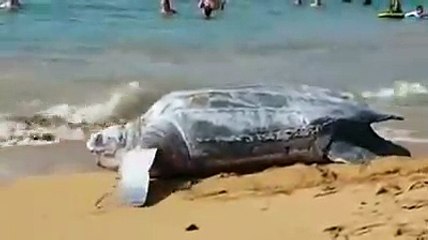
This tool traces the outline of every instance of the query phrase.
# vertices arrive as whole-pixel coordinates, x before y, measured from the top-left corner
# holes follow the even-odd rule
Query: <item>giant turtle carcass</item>
[[[339,162],[360,163],[374,159],[378,156],[410,156],[410,152],[403,147],[381,138],[372,128],[370,124],[391,120],[403,120],[402,116],[380,113],[371,109],[367,104],[356,101],[341,93],[322,88],[306,86],[295,87],[281,86],[245,86],[231,88],[190,90],[172,92],[163,96],[156,102],[138,119],[123,126],[112,126],[91,135],[87,143],[87,148],[98,156],[98,164],[109,169],[120,169],[122,186],[126,193],[128,200],[137,205],[144,204],[150,178],[195,177],[203,177],[222,172],[240,172],[253,171],[276,165],[280,165]]]

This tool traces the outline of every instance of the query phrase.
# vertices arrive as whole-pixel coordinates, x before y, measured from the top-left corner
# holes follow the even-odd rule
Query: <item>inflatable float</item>
[[[403,19],[405,15],[403,12],[395,12],[386,11],[378,13],[378,18],[388,18],[399,19]]]

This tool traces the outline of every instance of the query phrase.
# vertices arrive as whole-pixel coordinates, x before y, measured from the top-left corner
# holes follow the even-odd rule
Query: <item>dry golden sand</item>
[[[112,187],[116,176],[112,173],[85,173],[66,176],[62,175],[26,178],[0,187],[0,233],[1,239],[49,240],[64,239],[116,239],[169,239],[197,240],[224,239],[404,239],[424,240],[428,239],[428,160],[416,160],[389,158],[377,161],[368,166],[333,165],[320,167],[297,165],[283,168],[269,169],[263,172],[244,176],[231,176],[219,175],[205,180],[186,190],[175,192],[154,206],[145,208],[129,208],[118,205],[114,197],[106,198],[99,210],[94,206],[97,199]],[[198,229],[193,231],[186,231],[186,227],[194,223]]]

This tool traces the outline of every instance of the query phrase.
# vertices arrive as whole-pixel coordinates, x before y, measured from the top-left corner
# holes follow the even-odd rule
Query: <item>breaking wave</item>
[[[62,104],[54,106],[46,110],[36,113],[39,115],[49,117],[59,117],[70,123],[95,123],[107,121],[114,119],[129,119],[138,115],[145,110],[143,104],[147,102],[145,98],[145,92],[138,82],[132,82],[124,87],[122,87],[117,91],[113,93],[107,101],[90,105],[80,106],[73,106],[66,104]]]
[[[428,103],[428,88],[422,84],[417,82],[396,81],[392,87],[381,88],[377,90],[373,91],[363,91],[359,96],[370,101],[385,101],[390,102],[391,100],[394,104],[405,105],[422,105]]]
[[[156,99],[153,92],[150,93],[141,87],[138,82],[131,82],[113,92],[107,100],[103,102],[78,106],[66,104],[61,104],[55,105],[45,110],[36,112],[33,116],[16,116],[8,114],[4,114],[0,115],[0,147],[22,145],[30,145],[56,143],[62,140],[83,140],[90,131],[129,120],[143,113]]]

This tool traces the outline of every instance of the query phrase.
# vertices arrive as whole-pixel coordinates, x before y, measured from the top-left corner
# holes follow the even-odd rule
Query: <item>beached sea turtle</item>
[[[122,186],[131,202],[138,204],[144,203],[150,177],[154,178],[187,176],[202,177],[226,171],[252,171],[275,165],[286,165],[296,163],[317,163],[340,162],[360,163],[381,156],[395,155],[410,156],[410,151],[378,136],[371,127],[372,123],[390,120],[403,120],[400,116],[379,113],[371,109],[365,104],[350,99],[346,95],[323,88],[304,86],[293,88],[282,86],[245,86],[233,88],[192,90],[172,92],[164,96],[154,103],[148,111],[135,121],[123,126],[113,126],[91,135],[87,143],[88,149],[97,155],[101,166],[114,169],[120,165]],[[141,195],[129,197],[129,193]]]

